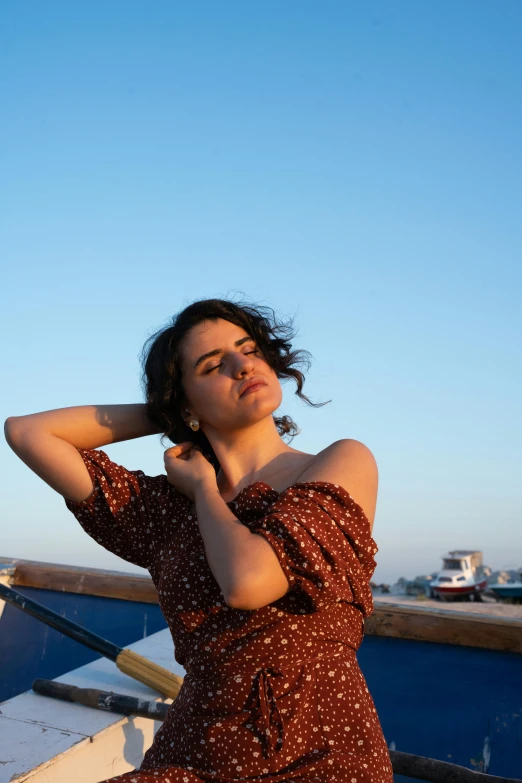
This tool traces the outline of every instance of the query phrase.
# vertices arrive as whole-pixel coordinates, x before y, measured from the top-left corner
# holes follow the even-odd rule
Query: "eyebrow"
[[[223,349],[215,349],[200,356],[197,360],[194,365],[194,370],[206,359],[213,356],[223,353]],[[234,344],[237,347],[248,341],[254,339],[249,335],[248,335],[236,341]]]

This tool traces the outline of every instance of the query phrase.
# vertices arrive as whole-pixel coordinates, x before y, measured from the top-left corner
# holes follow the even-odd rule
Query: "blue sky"
[[[1,309],[4,371],[0,400],[3,418],[73,405],[142,402],[138,356],[145,340],[192,300],[210,297],[247,298],[295,318],[299,333],[294,346],[309,349],[314,359],[303,390],[314,400],[333,400],[317,410],[297,401],[292,384],[285,384],[283,407],[303,429],[291,445],[314,454],[338,438],[357,438],[374,451],[381,480],[373,535],[379,547],[376,581],[389,581],[438,569],[442,553],[453,548],[479,548],[492,568],[522,567],[521,396],[521,325],[522,57],[520,42],[522,7],[519,2],[308,2],[143,2],[71,3],[51,1],[6,4],[0,34],[2,121],[0,211],[3,296]],[[0,449],[4,502],[0,555],[136,571],[88,538],[57,494],[23,464],[2,439]],[[152,475],[163,472],[163,448],[156,436],[104,447],[113,460]]]

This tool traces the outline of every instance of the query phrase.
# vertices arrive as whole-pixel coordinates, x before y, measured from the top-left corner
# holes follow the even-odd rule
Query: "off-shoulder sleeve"
[[[304,590],[312,600],[315,608],[320,609],[341,601],[349,602],[359,608],[365,617],[372,613],[373,607],[370,580],[376,566],[374,556],[378,549],[372,536],[369,522],[363,510],[343,487],[329,482],[297,482],[285,490],[271,506],[268,514],[249,526],[251,532],[261,535],[270,543],[292,588]]]
[[[189,500],[169,483],[166,475],[148,476],[141,470],[130,470],[112,461],[104,451],[97,449],[78,449],[93,483],[93,491],[87,499],[77,502],[64,497],[65,505],[74,515],[87,534],[108,550],[132,564],[148,569],[152,566],[154,558],[159,551],[168,532],[173,530],[179,515]]]

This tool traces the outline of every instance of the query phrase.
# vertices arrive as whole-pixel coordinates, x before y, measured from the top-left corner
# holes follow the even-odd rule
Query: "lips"
[[[251,379],[244,384],[240,393],[241,397],[249,388],[256,387],[265,386],[266,382],[260,378],[256,379]]]

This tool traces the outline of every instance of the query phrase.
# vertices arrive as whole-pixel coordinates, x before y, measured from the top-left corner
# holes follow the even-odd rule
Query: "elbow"
[[[246,584],[244,583],[240,586],[231,589],[226,596],[226,602],[229,607],[236,609],[250,611],[260,608],[260,607],[265,604],[259,603],[260,596],[258,591],[257,593],[250,579]]]
[[[266,604],[257,605],[259,604],[253,600],[249,600],[245,597],[236,598],[232,597],[225,600],[228,606],[234,609],[246,611],[254,611],[260,608]]]
[[[6,442],[12,447],[15,441],[17,436],[16,434],[18,429],[17,425],[18,417],[11,416],[7,418],[4,423],[4,435]]]
[[[228,594],[225,599],[226,603],[229,607],[234,609],[251,611],[257,608],[256,606],[252,606],[250,596],[245,595],[244,591],[240,592],[236,592]]]
[[[249,611],[254,611],[270,604],[282,598],[290,590],[290,585],[286,577],[280,569],[276,575],[272,574],[269,580],[266,575],[262,581],[257,580],[255,583],[252,581],[233,592],[227,597],[226,602],[231,608]]]
[[[252,561],[245,565],[236,578],[231,580],[231,586],[225,594],[227,603],[231,608],[252,611],[262,608],[282,598],[290,590],[290,584],[280,564],[279,559],[270,543],[262,535],[252,534],[251,543],[253,548]]]

